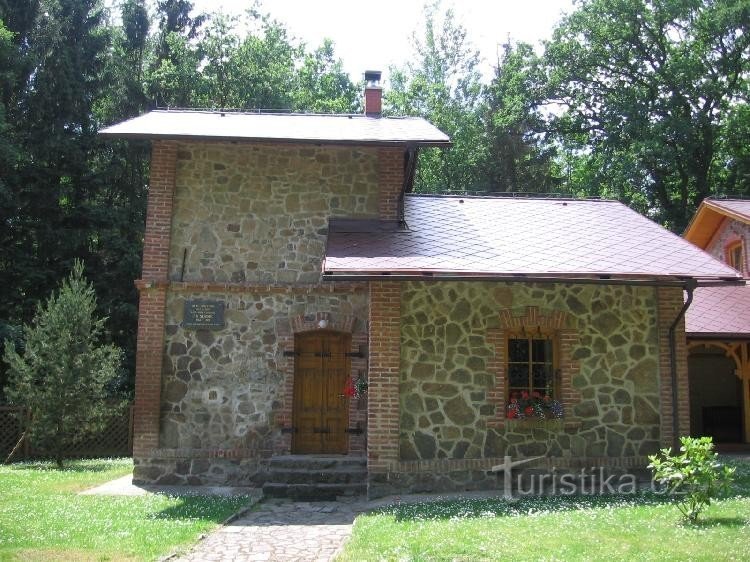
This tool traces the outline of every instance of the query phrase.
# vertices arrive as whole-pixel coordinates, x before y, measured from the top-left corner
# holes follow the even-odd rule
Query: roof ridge
[[[735,201],[740,202],[750,202],[750,196],[734,195],[730,196],[712,195],[704,198],[707,200],[721,202],[731,202]]]
[[[260,109],[254,110],[250,109],[230,108],[157,108],[150,111],[150,113],[175,113],[198,114],[225,115],[258,116],[310,117],[328,117],[351,118],[404,120],[409,119],[425,119],[418,116],[397,116],[383,115],[374,117],[359,113],[329,113],[297,112],[289,110],[279,109]]]

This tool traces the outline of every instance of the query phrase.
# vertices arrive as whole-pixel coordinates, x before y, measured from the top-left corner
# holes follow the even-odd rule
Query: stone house
[[[698,435],[711,435],[721,447],[731,450],[750,442],[750,286],[729,287],[700,287],[695,290],[694,299],[686,314],[686,326],[689,355],[688,359],[690,391],[691,433]],[[750,276],[748,265],[748,244],[750,240],[750,200],[709,199],[703,201],[683,237],[733,268],[746,279]]]
[[[641,466],[649,454],[689,430],[687,356],[683,316],[684,290],[698,284],[738,281],[738,272],[615,201],[425,196],[410,194],[417,157],[422,147],[449,146],[449,138],[423,119],[381,117],[379,88],[371,82],[365,93],[366,115],[287,115],[158,110],[103,130],[106,137],[150,139],[153,147],[140,296],[136,382],[134,456],[136,481],[191,484],[262,483],[270,494],[319,487],[332,494],[362,492],[375,496],[393,492],[494,488],[498,479],[490,469],[505,457],[544,456],[548,466]],[[367,383],[365,396],[352,396]]]

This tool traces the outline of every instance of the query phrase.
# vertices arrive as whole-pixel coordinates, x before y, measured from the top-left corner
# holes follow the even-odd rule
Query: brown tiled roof
[[[693,302],[686,312],[686,334],[691,337],[704,337],[739,336],[750,337],[750,286],[740,286],[738,287],[700,287],[695,289]]]
[[[408,230],[369,232],[330,232],[324,268],[326,274],[455,274],[506,277],[521,275],[542,278],[633,278],[644,279],[684,277],[703,279],[738,278],[738,272],[619,202],[586,200],[436,197],[410,195],[405,197],[405,218]]]
[[[684,233],[684,238],[701,248],[707,247],[716,231],[727,218],[750,224],[750,200],[728,199],[718,199],[706,198],[702,202]]]
[[[303,142],[349,144],[371,144],[380,145],[409,144],[417,146],[450,146],[450,138],[424,119],[416,117],[369,117],[362,115],[332,115],[247,113],[208,111],[156,110],[100,130],[102,136],[122,138],[202,139],[283,142]]]
[[[710,206],[723,211],[728,215],[734,215],[740,220],[750,223],[750,200],[732,200],[728,199],[724,200],[720,199],[707,199],[706,204]]]

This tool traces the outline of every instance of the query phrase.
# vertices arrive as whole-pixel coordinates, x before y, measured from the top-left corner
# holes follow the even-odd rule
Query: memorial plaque
[[[224,328],[224,312],[225,306],[223,301],[209,300],[186,300],[184,310],[184,319],[182,323],[182,328],[195,329],[203,329],[214,330]]]

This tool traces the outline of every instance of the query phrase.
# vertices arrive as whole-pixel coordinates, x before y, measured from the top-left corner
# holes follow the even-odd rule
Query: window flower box
[[[506,407],[506,419],[562,419],[564,414],[562,403],[547,394],[542,395],[540,392],[535,391],[530,393],[527,391],[511,392],[509,401]]]

